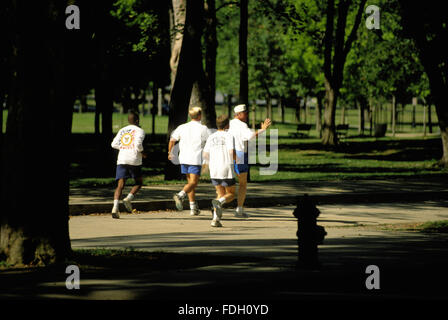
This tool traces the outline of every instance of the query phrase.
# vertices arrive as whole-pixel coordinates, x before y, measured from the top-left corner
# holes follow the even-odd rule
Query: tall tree
[[[353,4],[351,0],[340,0],[337,7],[335,7],[335,0],[328,0],[325,13],[326,19],[325,35],[323,40],[324,48],[324,67],[323,65],[325,90],[323,128],[322,144],[327,145],[336,145],[338,142],[335,122],[336,108],[339,91],[342,85],[345,62],[348,54],[356,37],[356,33],[360,23],[366,0],[360,0],[356,7],[356,14],[352,28],[347,38],[346,37],[347,17],[348,19],[349,9]],[[337,21],[335,26],[335,16]]]
[[[440,164],[448,168],[448,108],[445,100],[448,89],[448,81],[446,76],[448,72],[448,49],[446,45],[448,42],[448,18],[445,12],[442,8],[439,2],[429,0],[424,2],[418,1],[407,1],[399,0],[403,19],[402,20],[404,30],[415,42],[419,55],[422,64],[428,77],[431,94],[431,97],[435,105],[438,118],[441,136],[443,153]]]
[[[248,69],[247,49],[248,27],[248,0],[240,0],[240,17],[239,40],[239,69],[240,73],[239,94],[239,103],[244,104],[249,108],[249,98]]]
[[[66,2],[53,0],[34,2],[11,0],[3,4],[9,10],[8,27],[12,35],[12,51],[9,56],[9,63],[13,72],[11,98],[8,114],[4,148],[1,153],[2,161],[1,202],[4,206],[0,212],[0,255],[12,264],[47,264],[62,260],[68,256],[71,250],[68,229],[68,152],[71,117],[74,99],[76,95],[73,89],[79,79],[78,63],[75,57],[80,51],[70,42],[77,38],[75,31],[65,29],[65,14]],[[51,205],[42,207],[43,201],[51,201]],[[24,183],[27,183],[27,194],[23,194]]]
[[[205,73],[202,66],[201,37],[202,36],[203,20],[204,2],[193,0],[173,0],[173,8],[175,20],[175,27],[181,35],[178,34],[173,45],[173,51],[171,61],[172,73],[174,77],[170,95],[170,105],[168,129],[167,140],[169,140],[172,132],[176,127],[187,121],[188,111],[188,107],[192,98],[192,91],[195,84],[197,91],[193,98],[196,101],[200,102],[199,106],[204,107],[209,98],[206,81]],[[168,180],[180,178],[179,170],[172,166],[171,162],[167,160],[168,164],[165,169],[165,179]],[[208,114],[208,111],[204,110],[204,114]]]

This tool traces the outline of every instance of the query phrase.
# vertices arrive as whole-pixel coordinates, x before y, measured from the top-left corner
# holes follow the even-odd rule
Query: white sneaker
[[[234,214],[235,217],[240,218],[249,218],[249,215],[248,214],[243,211],[245,210],[240,211],[236,210]]]
[[[190,209],[190,215],[192,216],[196,216],[200,214],[200,210],[197,208],[195,209]]]
[[[220,218],[222,217],[222,206],[220,202],[217,200],[215,199],[211,201],[214,209],[215,209],[216,213],[219,219]]]
[[[131,200],[127,199],[129,198],[124,198],[126,199],[123,199],[123,203],[125,206],[126,210],[130,213],[132,212],[132,205]]]
[[[176,208],[178,211],[182,211],[183,209],[183,202],[184,198],[179,197],[179,195],[177,193],[173,196],[173,200],[175,201]]]
[[[211,226],[214,227],[222,227],[222,225],[220,221],[218,220],[214,220],[211,222]]]
[[[113,207],[112,212],[112,218],[117,219],[119,219],[120,218],[119,211],[118,207]]]

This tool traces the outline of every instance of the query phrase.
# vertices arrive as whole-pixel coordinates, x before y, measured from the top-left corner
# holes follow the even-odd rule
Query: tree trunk
[[[364,135],[365,127],[365,111],[366,111],[368,106],[367,103],[367,98],[366,100],[363,96],[362,98],[360,98],[358,102],[359,112],[359,127],[358,132],[360,135]]]
[[[216,128],[216,116],[214,94],[211,93],[213,85],[213,91],[214,93],[215,81],[216,47],[216,26],[209,22],[207,26],[207,30],[210,34],[206,34],[206,66],[209,73],[206,75],[203,68],[202,49],[201,41],[202,29],[204,22],[204,0],[196,0],[197,4],[194,14],[195,32],[192,38],[193,51],[192,55],[193,63],[193,71],[192,75],[194,79],[189,106],[192,107],[201,107],[202,111],[202,123],[210,128]],[[215,40],[209,39],[215,37]],[[208,77],[208,76],[214,77],[212,79]],[[213,21],[213,18],[208,19]],[[214,26],[215,31],[212,30]],[[215,13],[213,8],[213,13]]]
[[[433,133],[432,126],[432,119],[431,112],[432,114],[431,108],[431,104],[428,104],[428,131],[429,133]]]
[[[337,93],[335,89],[330,85],[329,81],[325,80],[326,88],[325,98],[324,103],[325,108],[324,113],[324,119],[322,141],[323,145],[334,146],[338,144],[338,138],[336,133],[335,118],[336,111]]]
[[[392,114],[391,113],[392,123],[392,136],[395,137],[396,127],[396,99],[394,94],[392,97],[392,106],[391,110]]]
[[[228,112],[228,116],[231,120],[233,118],[232,101],[233,96],[232,94],[228,94],[227,97],[227,104]]]
[[[425,138],[426,134],[426,126],[427,122],[426,120],[427,106],[424,106],[423,109],[423,118],[422,122],[423,126],[423,135]]]
[[[71,79],[76,71],[72,69],[69,51],[65,42],[71,40],[70,36],[58,31],[64,23],[65,4],[50,0],[51,10],[40,3],[10,1],[4,6],[10,6],[14,21],[8,30],[12,33],[14,52],[9,63],[14,71],[12,97],[7,122],[4,145],[2,152],[1,185],[0,236],[0,256],[12,265],[31,264],[49,264],[64,260],[71,252],[68,228],[68,203],[69,185],[68,181],[70,124],[75,96],[71,90]],[[40,208],[43,200],[51,198],[51,206]],[[25,182],[27,193],[23,192]]]
[[[296,111],[295,113],[297,122],[300,123],[301,119],[301,111],[300,113],[302,99],[301,97],[297,97],[296,102]]]
[[[304,122],[306,125],[307,121],[308,106],[307,99],[308,101],[308,96],[305,95],[304,100],[304,104],[303,108],[304,114]]]
[[[414,97],[412,99],[412,120],[411,124],[412,128],[415,128],[416,126],[416,111],[417,99],[418,98]]]
[[[205,63],[205,77],[208,84],[209,97],[208,106],[206,113],[206,119],[205,124],[210,128],[216,128],[216,112],[215,107],[216,85],[216,62],[218,42],[216,29],[217,25],[215,0],[206,0],[205,9],[205,22],[206,26],[205,33],[205,45],[206,49],[205,54],[206,54]]]
[[[99,107],[97,103],[96,104],[95,108],[94,125],[94,132],[96,136],[99,136],[100,134],[100,120],[101,110],[99,110]]]
[[[201,48],[196,44],[200,42],[201,28],[201,21],[202,17],[197,14],[202,14],[203,8],[203,2],[192,0],[173,0],[174,14],[176,21],[185,20],[185,25],[183,29],[183,33],[180,37],[180,47],[176,66],[174,66],[174,70],[175,78],[171,89],[170,98],[170,104],[168,128],[167,139],[168,144],[172,132],[178,126],[186,122],[188,114],[188,108],[192,94],[193,84],[195,81],[195,72],[197,72],[198,48]],[[167,159],[167,164],[165,167],[165,180],[169,180],[180,179],[182,176],[179,169],[180,168]],[[183,19],[181,14],[185,14]],[[203,71],[202,74],[205,78]]]
[[[248,73],[247,50],[248,22],[248,0],[240,0],[240,17],[239,40],[239,69],[240,73],[239,96],[239,103],[247,105],[247,109],[249,112],[249,98]],[[251,125],[248,123],[249,127]],[[250,119],[250,117],[247,118]]]
[[[284,110],[284,106],[283,99],[284,98],[280,97],[278,99],[277,111],[278,109],[278,116],[282,124],[283,124],[285,119]]]
[[[322,138],[322,111],[323,101],[322,96],[319,92],[317,95],[316,118],[316,131],[318,134],[319,138]]]
[[[87,100],[87,95],[85,94],[81,94],[79,97],[80,104],[79,113],[83,113],[87,111],[88,107]]]
[[[266,118],[272,119],[272,98],[270,94],[267,94],[266,97]]]
[[[399,0],[402,13],[402,21],[404,29],[408,35],[412,37],[415,42],[421,62],[428,77],[432,100],[434,101],[439,124],[442,141],[443,156],[440,160],[440,164],[445,167],[448,167],[448,110],[445,97],[448,90],[448,83],[446,79],[446,75],[447,55],[440,53],[441,48],[445,48],[448,40],[445,28],[440,26],[447,24],[446,14],[440,6],[435,5],[431,2],[427,3]]]
[[[325,13],[326,17],[326,26],[324,40],[324,64],[323,68],[325,80],[324,80],[326,94],[325,103],[324,125],[322,141],[323,145],[331,145],[333,146],[338,144],[338,140],[336,132],[335,119],[337,100],[342,83],[344,67],[347,56],[356,37],[357,31],[361,21],[366,0],[361,0],[358,6],[354,23],[348,37],[345,36],[348,11],[350,5],[350,1],[338,1],[337,15],[335,15],[335,0],[328,0]],[[334,25],[335,17],[337,16],[336,29]]]

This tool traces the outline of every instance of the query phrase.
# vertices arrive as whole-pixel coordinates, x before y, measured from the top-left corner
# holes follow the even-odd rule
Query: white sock
[[[114,200],[114,205],[113,206],[114,208],[118,208],[119,206],[119,200]]]
[[[243,207],[238,206],[236,210],[238,212],[242,212],[243,211]]]
[[[179,192],[178,195],[180,198],[186,197],[185,196],[186,194],[183,190]]]
[[[126,198],[128,200],[132,201],[134,199],[134,195],[131,193],[130,192]]]
[[[216,221],[220,221],[220,219],[216,213],[216,211],[214,211],[213,214],[213,220]]]
[[[197,205],[196,202],[190,202],[190,209],[192,210],[197,209]]]
[[[222,197],[217,200],[222,204],[224,204],[226,201],[225,197]]]

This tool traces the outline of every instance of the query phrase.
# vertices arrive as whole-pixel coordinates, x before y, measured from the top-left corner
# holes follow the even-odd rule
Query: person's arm
[[[270,119],[268,118],[266,119],[265,120],[265,121],[261,123],[261,129],[257,130],[255,134],[255,137],[262,133],[263,132],[267,130],[267,128],[269,128],[272,123]]]
[[[171,160],[172,160],[172,150],[177,142],[180,140],[180,128],[178,127],[172,132],[170,140],[168,146],[168,159]]]
[[[138,152],[143,152],[144,148],[143,146],[143,142],[145,137],[145,133],[142,129],[142,131],[140,131],[136,138],[136,148]]]
[[[230,155],[230,159],[231,159],[234,161],[236,161],[237,158],[236,157],[235,144],[233,135],[229,134],[226,138],[226,141],[227,149]]]
[[[114,138],[111,144],[111,147],[115,149],[120,150],[120,142],[121,132],[120,130]]]
[[[203,156],[203,164],[207,164],[209,163],[210,155],[210,141],[208,138],[203,149],[202,158]]]
[[[171,160],[172,160],[172,150],[177,141],[172,138],[171,139],[169,142],[168,149],[168,159]]]

